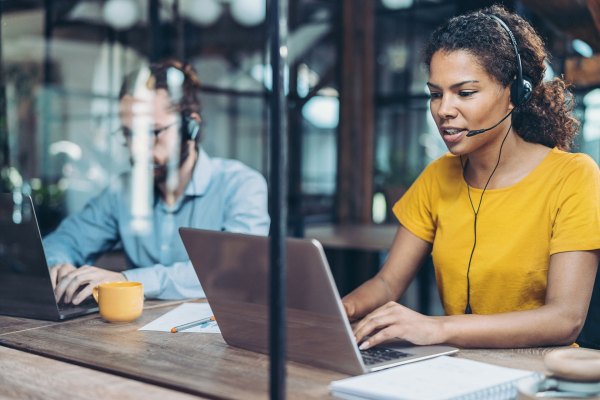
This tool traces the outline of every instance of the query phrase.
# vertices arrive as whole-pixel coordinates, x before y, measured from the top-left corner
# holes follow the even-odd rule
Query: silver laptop
[[[91,297],[79,305],[57,303],[54,294],[38,225],[31,198],[24,195],[8,193],[0,193],[0,314],[14,316],[58,321],[98,311],[97,305]]]
[[[287,356],[290,360],[351,374],[360,374],[402,364],[457,352],[457,348],[446,346],[416,346],[405,343],[375,347],[361,352],[356,344],[321,244],[314,239],[296,239],[288,238],[287,246]],[[215,316],[224,339],[229,345],[268,354],[268,293],[269,267],[268,254],[269,238],[265,237],[185,228],[180,228],[180,235]]]

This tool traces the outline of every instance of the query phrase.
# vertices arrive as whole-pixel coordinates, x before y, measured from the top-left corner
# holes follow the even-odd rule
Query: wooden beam
[[[600,32],[600,0],[587,0],[587,6],[590,13],[594,22],[595,27],[597,32]]]
[[[600,53],[589,58],[579,57],[574,57],[568,58],[565,62],[565,79],[573,84],[578,88],[582,88],[600,85]]]
[[[374,138],[374,1],[354,0],[344,0],[342,4],[342,54],[340,104],[340,121],[338,143],[337,191],[336,201],[338,222],[370,223],[373,187]]]
[[[591,46],[595,52],[600,52],[600,35],[592,13],[592,8],[597,8],[599,0],[521,0],[522,3],[540,17],[548,21],[567,36],[572,39],[576,38],[584,41]]]

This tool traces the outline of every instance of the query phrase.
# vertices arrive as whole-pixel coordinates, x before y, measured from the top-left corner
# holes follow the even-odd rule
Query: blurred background
[[[271,85],[265,17],[266,0],[0,0],[0,186],[2,190],[32,193],[43,235],[56,227],[63,217],[77,211],[130,165],[117,119],[118,91],[122,76],[142,63],[174,57],[193,63],[204,86],[202,91],[204,148],[212,156],[238,159],[268,176],[268,96]],[[356,231],[345,244],[327,248],[335,273],[350,280],[343,293],[375,272],[393,235],[393,217],[388,210],[426,165],[446,151],[429,114],[421,49],[432,29],[452,15],[489,5],[492,1],[426,0],[288,0],[287,124],[289,135],[289,234],[309,237],[312,227],[328,227],[330,234],[340,226],[387,227],[385,231]],[[586,152],[600,163],[600,2],[591,0],[524,0],[499,2],[528,19],[543,36],[552,55],[547,64],[547,78],[562,74],[574,85],[581,128],[574,151]],[[372,239],[384,235],[380,245],[364,249],[364,235]],[[347,272],[348,256],[354,264],[371,265],[360,272]],[[326,231],[313,230],[314,237]]]

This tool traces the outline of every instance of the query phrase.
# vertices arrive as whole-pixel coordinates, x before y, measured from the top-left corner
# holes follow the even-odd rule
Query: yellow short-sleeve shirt
[[[529,175],[516,184],[506,188],[485,190],[477,222],[477,242],[470,268],[470,301],[473,313],[488,314],[538,308],[544,304],[550,255],[561,252],[600,249],[600,172],[596,163],[587,155],[562,151],[554,148]],[[394,207],[394,212],[401,224],[418,237],[433,244],[432,254],[438,287],[446,315],[465,313],[467,282],[466,275],[469,258],[474,242],[474,212],[470,204],[459,158],[448,154],[431,163]],[[482,193],[480,189],[470,188],[471,197],[476,208]]]

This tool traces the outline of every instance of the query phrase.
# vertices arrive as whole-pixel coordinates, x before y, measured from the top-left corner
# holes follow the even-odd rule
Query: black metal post
[[[149,58],[151,62],[156,62],[161,58],[163,50],[162,45],[162,41],[160,17],[160,7],[159,0],[150,0],[149,3],[149,25],[148,25],[150,41]]]
[[[285,345],[286,339],[286,252],[285,241],[287,225],[287,207],[286,203],[287,187],[287,144],[286,119],[287,109],[284,88],[284,74],[287,51],[285,44],[285,39],[287,35],[287,13],[286,0],[269,0],[267,14],[268,35],[270,46],[270,59],[272,70],[272,88],[269,99],[270,117],[270,155],[271,215],[272,219],[270,243],[270,325],[269,329],[270,371],[270,399],[285,399],[286,387]]]
[[[44,15],[44,40],[45,38],[44,48],[43,75],[44,85],[48,85],[51,83],[52,69],[52,62],[51,58],[52,48],[53,19],[54,4],[54,0],[45,0],[44,5],[45,12]]]
[[[50,101],[50,87],[53,82],[52,40],[53,33],[54,5],[54,0],[44,0],[44,49],[43,72],[43,95],[41,103],[42,114],[41,123],[41,140],[42,146],[38,153],[41,166],[38,166],[43,181],[48,180],[48,158],[46,152],[49,146],[51,119],[52,117]],[[32,163],[28,166],[24,165],[22,167],[25,171],[21,171],[22,175],[26,170],[28,180],[37,168],[31,168]],[[15,153],[19,154],[18,148]],[[19,141],[19,148],[22,143]]]
[[[175,28],[176,34],[176,54],[177,58],[181,61],[186,61],[186,45],[185,24],[185,19],[181,17],[180,0],[175,0],[173,4],[173,11],[174,21],[173,23]]]
[[[288,150],[289,160],[288,183],[289,187],[288,204],[288,215],[290,234],[295,237],[304,237],[304,224],[302,186],[302,147],[303,143],[302,130],[302,108],[306,103],[307,99],[300,99],[298,92],[298,73],[301,60],[295,60],[289,67],[289,74],[288,111],[289,115],[288,122],[288,131],[289,139]],[[299,0],[290,0],[289,9],[288,28],[293,29],[298,29],[299,11],[300,7]]]
[[[4,68],[2,46],[2,29],[0,29],[0,170],[11,165],[10,164],[9,155],[7,117],[6,90]],[[0,27],[2,22],[3,8],[2,2],[0,0]],[[6,189],[2,187],[2,182],[0,179],[0,189]]]

